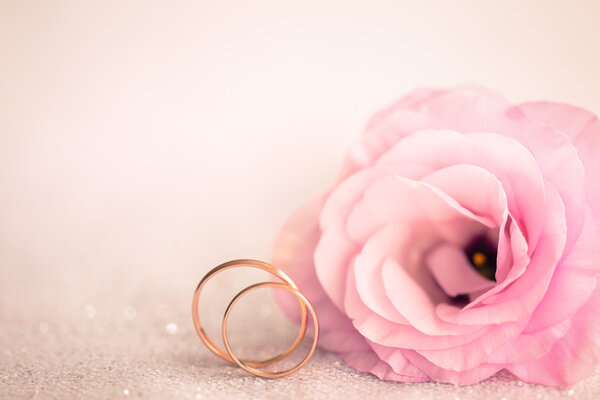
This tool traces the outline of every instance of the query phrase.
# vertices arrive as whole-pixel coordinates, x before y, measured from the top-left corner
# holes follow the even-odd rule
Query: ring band
[[[261,373],[264,371],[254,369],[257,367],[264,367],[288,357],[301,343],[306,333],[308,316],[307,311],[307,303],[310,311],[312,308],[304,296],[301,295],[296,285],[290,277],[282,271],[270,264],[256,260],[246,259],[240,259],[227,262],[215,267],[204,276],[196,288],[193,299],[192,308],[192,316],[195,329],[199,337],[212,352],[226,361],[240,365],[243,363],[244,369],[248,368],[252,368]],[[264,284],[274,283],[283,287],[290,288],[292,293],[295,293],[301,308],[301,325],[300,330],[293,344],[283,353],[270,359],[262,361],[256,361],[240,360],[232,356],[232,352],[223,350],[210,339],[204,330],[201,323],[198,311],[199,296],[205,284],[213,277],[219,273],[229,269],[240,267],[254,267],[269,272],[280,279],[285,283],[265,282]],[[245,293],[248,288],[238,294],[234,299],[239,298],[240,293]],[[316,323],[316,317],[313,312],[313,317]],[[223,341],[227,344],[225,336]]]
[[[284,283],[274,282],[264,282],[251,285],[238,293],[230,302],[225,312],[222,323],[222,335],[225,347],[229,356],[230,356],[234,363],[248,372],[261,377],[268,378],[276,378],[288,375],[296,371],[306,364],[314,353],[318,342],[319,334],[319,325],[315,310],[305,296],[300,293],[298,289]],[[314,331],[313,343],[309,352],[301,362],[294,367],[290,369],[278,372],[270,372],[258,369],[246,362],[237,358],[230,346],[227,334],[227,324],[229,315],[236,302],[244,295],[251,291],[265,287],[271,287],[284,289],[294,294],[310,312],[313,319]]]

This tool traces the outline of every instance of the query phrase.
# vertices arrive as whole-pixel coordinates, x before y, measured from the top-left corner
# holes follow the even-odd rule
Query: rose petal
[[[507,111],[507,114],[515,124],[516,129],[510,132],[511,136],[526,146],[537,160],[545,180],[552,182],[561,196],[565,209],[567,225],[567,241],[565,247],[565,255],[569,252],[580,234],[583,225],[585,196],[584,168],[577,151],[568,136],[551,128],[531,121],[519,107],[515,107]]]
[[[484,327],[465,334],[453,335],[441,335],[437,336],[425,334],[417,330],[412,326],[399,323],[394,323],[382,317],[368,309],[361,300],[356,287],[356,280],[352,268],[347,278],[345,305],[349,317],[352,318],[354,325],[363,336],[371,341],[387,346],[394,347],[425,349],[439,349],[458,346],[465,343],[472,341],[484,334],[490,328]]]
[[[459,325],[447,322],[438,318],[435,312],[436,304],[432,299],[424,286],[417,284],[411,275],[401,266],[396,261],[391,259],[387,259],[382,268],[383,285],[386,293],[396,308],[408,321],[411,325],[420,331],[432,335],[446,335],[471,333],[475,330],[473,325]]]
[[[313,259],[313,253],[321,234],[318,222],[319,215],[327,195],[325,193],[309,201],[291,215],[282,227],[273,248],[271,258],[272,264],[289,274],[309,301],[316,304],[327,297],[316,276]],[[297,300],[287,292],[280,290],[274,290],[273,294],[288,316],[294,319],[299,318],[299,310]]]
[[[554,274],[544,297],[533,313],[526,329],[527,332],[534,332],[548,328],[559,323],[572,315],[586,302],[595,289],[596,277],[600,271],[599,259],[600,261],[600,236],[590,223],[591,215],[588,211],[580,237],[570,253],[561,263]]]
[[[592,374],[600,361],[600,289],[598,285],[589,300],[571,319],[571,328],[567,334],[554,345],[548,354],[541,358],[527,363],[519,363],[507,366],[508,370],[523,380],[530,382],[558,386],[567,386],[578,382]]]
[[[371,349],[368,351],[343,353],[342,356],[348,365],[362,372],[368,372],[376,376],[380,379],[385,380],[404,382],[422,382],[430,380],[429,377],[422,373],[422,372],[417,375],[409,375],[396,373],[389,364],[384,361]]]
[[[460,164],[437,170],[422,178],[421,182],[427,183],[435,187],[445,193],[463,207],[475,215],[494,221],[495,225],[500,226],[508,216],[508,211],[506,195],[499,180],[488,171],[480,167],[471,165]]]
[[[437,366],[447,370],[456,371],[467,371],[477,367],[483,363],[490,354],[492,354],[518,336],[526,325],[526,321],[514,322],[494,325],[482,336],[470,342],[460,346],[449,348],[433,350],[417,350],[418,353]]]
[[[592,208],[592,212],[596,218],[600,218],[600,156],[600,122],[595,115],[586,110],[565,104],[546,102],[533,102],[519,105],[518,109],[524,113],[529,118],[537,122],[567,135],[575,147],[579,158],[582,162],[586,171],[585,188],[587,202]]]
[[[348,238],[343,227],[335,225],[324,229],[314,254],[315,266],[316,271],[319,281],[329,297],[339,309],[343,309],[343,302],[345,287],[345,283],[344,278],[347,274],[355,254],[358,250],[359,246]]]
[[[318,223],[318,216],[326,195],[324,194],[308,202],[293,214],[284,225],[274,247],[272,257],[272,263],[290,275],[303,293],[309,300],[315,309],[320,319],[321,330],[320,345],[328,350],[339,351],[357,350],[361,348],[368,348],[361,336],[354,328],[349,318],[336,307],[332,303],[323,290],[316,276],[312,255],[320,234]],[[300,323],[300,310],[297,300],[287,292],[275,289],[272,293],[276,301],[290,319]],[[310,336],[311,327],[308,331]]]
[[[423,372],[414,366],[401,352],[396,349],[380,345],[380,344],[368,341],[368,343],[372,348],[380,359],[386,362],[392,368],[395,373],[411,376],[422,377],[426,376]]]
[[[365,191],[363,197],[353,208],[348,215],[346,224],[348,236],[356,243],[363,243],[376,231],[384,225],[401,222],[407,225],[407,229],[416,232],[420,227],[437,233],[432,239],[444,238],[458,245],[466,244],[476,235],[494,226],[493,222],[487,218],[477,216],[463,207],[446,194],[429,184],[400,176],[388,176],[374,181]]]
[[[364,169],[349,177],[337,185],[331,192],[327,198],[320,215],[320,226],[323,229],[331,225],[343,225],[348,214],[354,206],[362,197],[367,187],[371,185],[373,181],[385,176],[392,176],[396,175],[414,179],[418,179],[432,172],[432,169],[418,163],[389,163],[386,165],[376,166]]]
[[[399,351],[414,365],[433,380],[439,382],[451,383],[455,385],[468,385],[477,383],[492,376],[502,369],[503,366],[492,364],[480,364],[475,368],[463,371],[454,371],[442,368],[432,363],[416,351],[403,349],[397,349],[394,351]]]
[[[436,130],[420,132],[404,138],[378,160],[378,164],[389,164],[402,160],[408,163],[419,163],[435,170],[458,164],[466,164],[479,166],[487,170],[501,182],[507,197],[508,208],[524,233],[532,251],[538,239],[542,223],[544,198],[544,183],[538,165],[529,151],[514,140],[494,134],[476,133],[464,135],[451,131]]]
[[[363,247],[360,254],[356,258],[354,262],[354,273],[356,277],[356,285],[359,296],[365,305],[372,311],[393,322],[403,323],[407,323],[406,319],[397,311],[386,295],[381,281],[381,270],[384,262],[388,257],[396,258],[398,251],[404,247],[402,244],[410,234],[402,225],[388,225],[377,232],[371,237]]]
[[[420,177],[431,171],[427,167],[416,165],[386,165],[363,170],[351,176],[336,187],[327,198],[320,215],[321,236],[314,253],[314,260],[317,277],[326,293],[339,308],[343,310],[343,304],[345,281],[345,277],[350,264],[350,259],[357,250],[356,244],[348,238],[345,232],[345,219],[355,204],[361,197],[363,192],[371,183],[374,179],[396,173],[400,173],[406,176]]]
[[[373,164],[374,161],[404,137],[419,131],[431,129],[448,129],[463,133],[482,131],[487,132],[502,133],[510,128],[508,119],[504,117],[504,112],[510,105],[505,98],[499,94],[483,88],[474,86],[463,86],[447,90],[440,90],[425,88],[411,93],[377,114],[372,118],[360,139],[349,151],[341,177],[346,177],[357,170]]]
[[[420,104],[419,110],[433,116],[435,129],[449,129],[463,133],[482,132],[503,133],[507,128],[507,122],[503,115],[503,111],[510,107],[510,103],[500,94],[485,88],[474,86],[461,86],[444,92]]]
[[[496,364],[510,364],[528,362],[542,357],[548,353],[554,344],[568,332],[571,327],[571,322],[567,320],[556,325],[546,329],[530,333],[523,332],[500,348],[497,349],[486,358],[486,362]]]
[[[421,107],[439,96],[444,94],[448,90],[426,87],[421,87],[413,91],[402,97],[389,106],[374,115],[368,122],[364,135],[366,136],[379,126],[386,123],[396,112],[408,110],[415,112],[419,112]]]

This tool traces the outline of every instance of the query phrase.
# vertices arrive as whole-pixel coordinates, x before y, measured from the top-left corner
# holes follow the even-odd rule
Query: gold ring
[[[227,262],[215,267],[204,276],[196,288],[193,299],[192,308],[192,316],[195,329],[200,338],[204,343],[212,352],[226,361],[240,365],[241,361],[246,366],[255,367],[263,367],[281,360],[289,356],[301,343],[304,337],[307,327],[307,313],[306,304],[310,304],[302,295],[296,296],[301,307],[301,325],[299,333],[294,342],[285,352],[268,360],[260,361],[237,360],[231,356],[231,352],[226,352],[213,342],[208,336],[204,330],[201,323],[198,311],[198,306],[200,293],[207,281],[219,273],[229,269],[241,267],[254,267],[268,272],[276,276],[284,282],[281,285],[292,288],[295,292],[299,294],[298,288],[291,278],[282,271],[270,264],[256,260],[246,259],[240,259]],[[316,318],[313,313],[313,317],[316,322]],[[225,337],[223,342],[227,343]],[[273,282],[264,282],[267,283],[275,283]]]
[[[274,282],[264,282],[251,285],[239,292],[230,302],[225,312],[222,323],[222,335],[225,347],[232,360],[239,366],[248,372],[261,377],[268,378],[276,378],[288,375],[296,371],[306,364],[314,353],[318,342],[319,334],[319,325],[315,310],[308,300],[300,293],[298,289],[284,283]],[[239,359],[234,353],[230,346],[227,334],[227,324],[229,315],[234,305],[241,297],[249,292],[264,287],[269,287],[282,288],[294,294],[310,312],[314,323],[314,337],[311,349],[302,361],[294,367],[290,369],[278,372],[270,372],[258,369]]]

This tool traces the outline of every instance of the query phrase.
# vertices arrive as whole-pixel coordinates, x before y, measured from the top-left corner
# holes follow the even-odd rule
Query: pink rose
[[[350,366],[388,380],[410,382],[434,380],[462,385],[478,382],[505,368],[524,381],[560,386],[574,384],[592,373],[600,361],[600,288],[596,288],[600,271],[600,122],[592,113],[568,105],[545,102],[511,105],[501,95],[479,88],[466,87],[449,90],[419,89],[373,117],[359,141],[350,149],[341,177],[328,191],[306,204],[287,221],[274,249],[272,262],[290,274],[317,310],[322,326],[321,347],[340,353]],[[298,302],[285,294],[277,297],[290,317],[298,318]]]

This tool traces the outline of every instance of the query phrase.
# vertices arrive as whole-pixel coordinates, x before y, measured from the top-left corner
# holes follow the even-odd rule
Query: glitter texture
[[[168,323],[165,328],[166,332],[172,335],[176,334],[177,332],[177,325],[173,323]]]
[[[51,314],[47,308],[37,311],[38,303],[21,302],[24,314],[12,307],[28,288],[8,295],[6,302],[0,302],[0,382],[0,397],[15,398],[105,398],[184,399],[329,399],[333,398],[356,399],[497,399],[596,399],[600,390],[600,373],[571,388],[555,388],[527,384],[504,372],[475,386],[459,387],[436,383],[404,384],[381,381],[371,375],[357,372],[350,368],[333,353],[318,351],[310,362],[295,374],[282,379],[268,380],[251,376],[240,369],[223,362],[206,349],[194,332],[189,311],[194,285],[193,276],[203,274],[193,273],[154,283],[149,280],[137,289],[128,289],[124,282],[121,297],[106,299],[100,287],[98,296],[88,299],[103,310],[90,320],[85,313],[73,312],[84,308],[84,304],[72,304],[59,295],[65,290],[58,290],[50,305],[57,312]],[[265,357],[274,348],[285,348],[294,337],[297,328],[286,324],[278,309],[273,308],[273,314],[258,322],[263,305],[271,304],[267,293],[260,293],[255,304],[241,304],[231,318],[230,335],[236,350],[241,356]],[[201,299],[210,335],[218,335],[218,323],[224,307],[235,288],[231,290],[215,290],[210,298]],[[138,314],[134,321],[123,318],[125,307],[132,307],[133,303]],[[176,334],[167,334],[172,323]],[[158,295],[165,304],[157,302],[154,295]],[[0,282],[0,290],[6,288],[6,283]],[[41,321],[50,328],[45,332]]]

